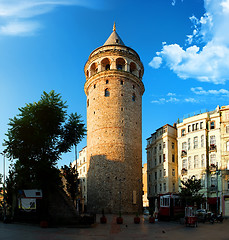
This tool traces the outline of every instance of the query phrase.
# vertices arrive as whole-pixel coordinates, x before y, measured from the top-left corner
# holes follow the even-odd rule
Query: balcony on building
[[[187,175],[188,170],[186,168],[182,168],[181,173],[181,175]]]
[[[214,144],[210,144],[210,151],[217,151],[217,146]]]
[[[209,166],[209,170],[212,171],[216,171],[217,170],[217,166],[214,164],[210,164]]]
[[[211,191],[209,192],[216,192],[217,191],[217,187],[215,185],[211,185],[209,190]]]
[[[187,155],[187,151],[186,150],[182,150],[181,153],[181,157],[186,157]]]

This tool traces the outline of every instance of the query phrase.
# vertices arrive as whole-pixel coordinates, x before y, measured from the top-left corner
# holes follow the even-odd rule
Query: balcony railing
[[[211,193],[212,192],[216,192],[217,188],[215,185],[211,185],[210,188]]]
[[[181,175],[187,175],[188,170],[185,168],[184,167],[181,171]]]
[[[217,146],[214,144],[210,144],[210,151],[217,151]]]
[[[181,153],[181,157],[183,157],[187,156],[187,151],[186,150],[182,150]]]
[[[216,171],[217,170],[217,166],[215,164],[211,164],[210,166],[209,164],[209,170],[212,171]]]

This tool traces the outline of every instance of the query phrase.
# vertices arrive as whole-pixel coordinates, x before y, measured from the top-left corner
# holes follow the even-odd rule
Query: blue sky
[[[104,44],[111,33],[114,21],[116,21],[117,31],[125,44],[138,52],[145,67],[143,81],[146,89],[143,98],[143,162],[147,162],[145,152],[146,140],[156,129],[167,123],[172,124],[185,115],[203,109],[213,110],[218,105],[227,105],[229,98],[228,80],[229,76],[229,0],[140,0],[113,1],[101,0],[0,0],[0,108],[1,112],[0,131],[0,143],[4,138],[7,131],[9,119],[15,116],[18,112],[18,108],[23,106],[27,103],[39,100],[43,91],[49,91],[53,89],[62,95],[69,105],[69,113],[76,112],[81,115],[86,124],[86,97],[83,90],[85,81],[83,69],[90,53],[96,48]],[[74,152],[64,155],[58,166],[69,164],[74,158]],[[78,151],[86,145],[86,138],[78,145]],[[2,172],[2,156],[0,162],[0,172]],[[0,152],[4,148],[0,146]]]

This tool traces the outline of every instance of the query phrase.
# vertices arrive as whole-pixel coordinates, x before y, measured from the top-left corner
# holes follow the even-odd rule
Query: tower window
[[[116,43],[119,43],[119,41],[120,40],[116,39]]]
[[[94,88],[96,88],[96,84],[94,84]]]
[[[122,79],[120,82],[120,83],[122,86],[124,82],[123,81]]]
[[[133,89],[135,89],[135,85],[133,85]]]
[[[110,70],[110,64],[107,64],[105,68],[106,70]]]
[[[107,89],[109,88],[105,89],[105,95],[104,93],[105,97],[109,97],[110,95],[109,89]]]
[[[106,84],[110,83],[109,82],[109,80],[106,80]]]
[[[132,101],[136,101],[136,95],[134,93],[132,96]]]
[[[118,64],[117,66],[117,70],[122,70],[122,65]]]

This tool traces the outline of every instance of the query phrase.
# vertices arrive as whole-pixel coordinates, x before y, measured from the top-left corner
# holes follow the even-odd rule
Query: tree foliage
[[[73,202],[75,201],[78,194],[79,194],[78,187],[78,173],[76,167],[77,166],[71,166],[71,164],[70,163],[69,168],[67,165],[63,165],[65,166],[61,168],[62,170],[63,177],[65,178],[66,182],[66,187],[67,191],[69,194]]]
[[[196,204],[198,205],[201,203],[203,195],[199,192],[202,188],[201,184],[201,180],[200,179],[196,179],[195,176],[193,176],[185,182],[183,181],[181,181],[182,186],[180,186],[181,190],[180,195],[181,199],[185,202],[186,205],[192,205]]]
[[[34,187],[43,189],[59,182],[59,170],[55,167],[62,154],[70,151],[73,145],[77,144],[81,141],[85,134],[85,127],[81,120],[80,121],[81,116],[74,113],[67,115],[67,107],[66,102],[63,102],[61,96],[53,91],[49,93],[43,92],[41,99],[37,102],[26,104],[26,106],[18,109],[21,112],[9,121],[9,128],[7,134],[6,133],[7,138],[4,142],[7,156],[10,160],[16,160],[12,170],[12,174],[11,178],[17,183],[17,187],[24,188],[29,188]]]

